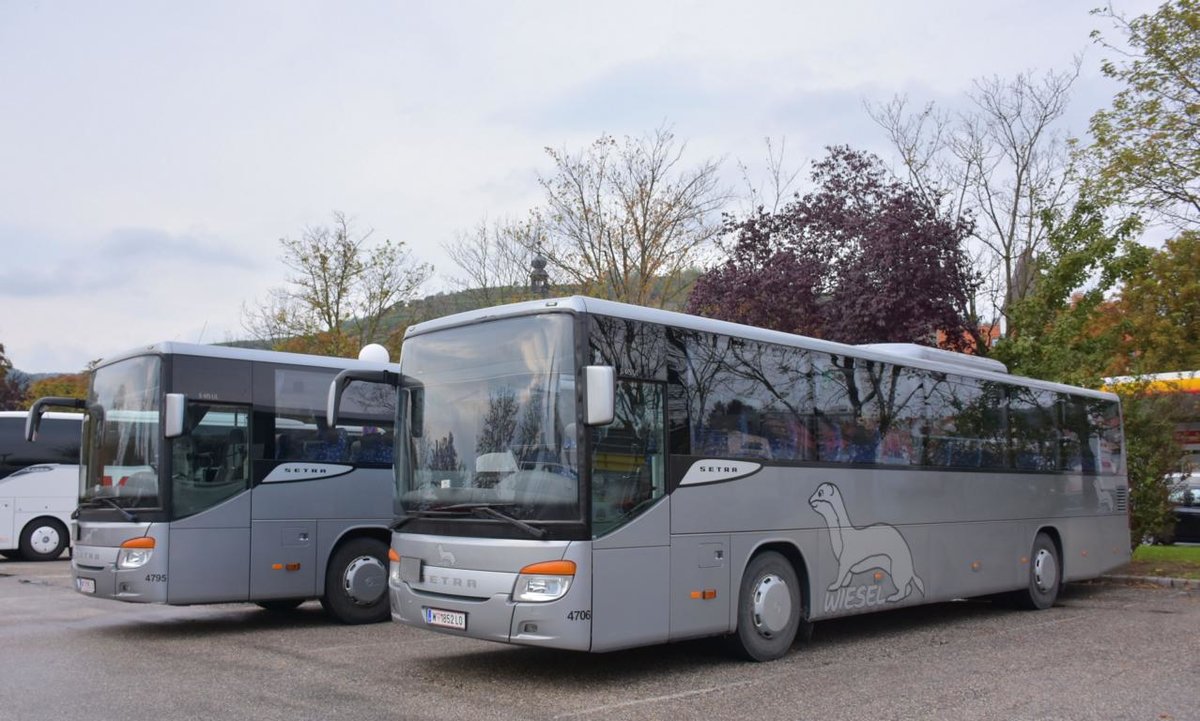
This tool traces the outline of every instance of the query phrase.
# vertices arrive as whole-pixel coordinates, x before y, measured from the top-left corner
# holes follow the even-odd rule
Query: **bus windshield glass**
[[[413,414],[410,466],[397,473],[399,514],[448,518],[489,516],[498,513],[523,521],[581,519],[577,450],[572,317],[562,313],[500,320],[416,336],[406,341],[402,355],[403,372],[421,384],[414,391],[414,405],[421,410]]]
[[[88,400],[88,410],[84,428],[80,504],[85,507],[106,505],[129,509],[161,508],[158,474],[159,450],[160,359],[154,355],[129,359],[99,368],[94,372]]]

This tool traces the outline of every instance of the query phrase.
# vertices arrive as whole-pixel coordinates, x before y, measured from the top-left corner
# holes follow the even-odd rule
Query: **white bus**
[[[728,636],[738,652],[756,661],[780,658],[817,620],[955,598],[999,595],[1031,609],[1053,605],[1063,581],[1094,577],[1130,560],[1121,412],[1116,395],[1011,376],[999,362],[914,346],[850,346],[681,314],[575,297],[492,308],[417,324],[407,330],[400,371],[395,515],[389,573],[392,617],[405,624],[478,639],[596,652],[708,636]],[[339,413],[338,392],[351,380],[388,380],[347,371],[331,387],[330,415]]]
[[[76,589],[83,594],[125,601],[188,604],[248,601],[275,611],[289,610],[307,599],[319,599],[331,616],[347,624],[387,620],[386,555],[391,517],[394,396],[371,384],[359,384],[349,390],[344,425],[326,426],[324,413],[329,383],[344,368],[387,370],[387,363],[180,343],[160,343],[105,360],[94,369],[86,401],[47,397],[34,403],[29,432],[36,432],[42,409],[60,404],[85,410],[78,508],[72,565]]]
[[[55,560],[68,546],[70,517],[76,506],[79,474],[79,452],[82,414],[51,413],[44,416],[41,442],[32,445],[25,441],[24,432],[28,413],[23,411],[0,412],[0,554],[7,558],[34,561]]]

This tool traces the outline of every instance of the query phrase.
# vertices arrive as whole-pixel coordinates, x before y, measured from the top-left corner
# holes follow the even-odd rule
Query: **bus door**
[[[670,515],[666,496],[665,383],[621,379],[617,384],[615,418],[612,424],[592,429],[592,478],[593,576],[592,651],[600,651],[668,640],[670,560]]]
[[[249,599],[250,495],[246,492],[249,487],[249,412],[248,407],[188,401],[185,434],[171,440],[172,507],[168,559],[169,576],[168,603],[189,603]]]

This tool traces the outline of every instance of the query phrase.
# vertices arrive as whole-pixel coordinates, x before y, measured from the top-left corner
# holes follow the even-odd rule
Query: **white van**
[[[26,411],[0,413],[0,556],[33,561],[57,559],[69,544],[70,515],[77,506],[79,490],[79,454],[82,414],[50,413],[44,415],[37,442],[29,443],[24,438]]]

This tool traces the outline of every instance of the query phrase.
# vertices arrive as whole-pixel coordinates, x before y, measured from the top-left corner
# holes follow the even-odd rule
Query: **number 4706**
[[[573,621],[591,621],[591,610],[575,610],[567,613],[567,619]]]

